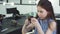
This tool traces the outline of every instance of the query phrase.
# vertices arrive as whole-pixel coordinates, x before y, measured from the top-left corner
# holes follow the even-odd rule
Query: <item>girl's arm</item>
[[[44,34],[44,33],[37,19],[33,18],[32,17],[31,21],[35,28],[37,29],[38,33],[39,34]]]
[[[32,23],[27,26],[28,31],[29,31],[34,28],[34,25]]]
[[[22,29],[22,34],[26,34],[27,33],[26,26],[28,24],[28,20],[26,19]]]
[[[29,24],[28,19],[27,20],[26,18],[25,23],[22,29],[22,34],[25,34],[29,31],[34,27],[32,23]]]
[[[47,31],[46,34],[52,34],[52,33],[56,28],[56,22],[54,21],[52,22],[51,22]]]
[[[39,34],[44,34],[44,33],[40,25],[41,24],[36,24],[35,28],[36,26],[38,33]]]

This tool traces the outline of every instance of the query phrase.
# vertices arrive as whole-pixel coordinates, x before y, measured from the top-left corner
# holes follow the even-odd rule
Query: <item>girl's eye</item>
[[[43,11],[39,11],[37,12],[43,13]]]
[[[40,11],[40,13],[43,13],[43,11]]]
[[[37,12],[43,13],[43,11],[39,11]]]

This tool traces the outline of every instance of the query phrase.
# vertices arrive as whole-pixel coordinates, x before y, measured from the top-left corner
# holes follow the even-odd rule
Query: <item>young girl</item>
[[[35,30],[34,34],[56,34],[56,21],[54,16],[53,9],[51,3],[47,0],[40,0],[37,6],[37,12],[38,10],[37,14],[38,18],[37,19],[35,18],[31,18],[31,24],[30,22],[27,18],[25,22],[25,23],[22,29],[22,34],[26,34],[30,29],[35,28]]]

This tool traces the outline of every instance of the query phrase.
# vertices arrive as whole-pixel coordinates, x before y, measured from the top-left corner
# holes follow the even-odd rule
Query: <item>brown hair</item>
[[[40,6],[46,10],[48,10],[46,11],[50,13],[49,14],[48,13],[47,18],[51,18],[55,20],[55,18],[53,8],[51,2],[50,2],[47,0],[41,0],[39,1],[37,6]],[[38,16],[37,15],[37,17],[38,17]]]

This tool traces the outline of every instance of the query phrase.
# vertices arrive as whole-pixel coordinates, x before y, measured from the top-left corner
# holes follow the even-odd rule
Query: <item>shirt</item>
[[[41,26],[44,33],[45,34],[46,34],[47,28],[48,30],[49,24],[54,20],[52,19],[48,18],[50,19],[43,19],[45,20],[39,19],[38,20],[38,21],[40,25]],[[35,31],[34,34],[38,34],[38,32],[36,28],[35,27]],[[56,34],[56,30],[54,30],[52,34]]]

